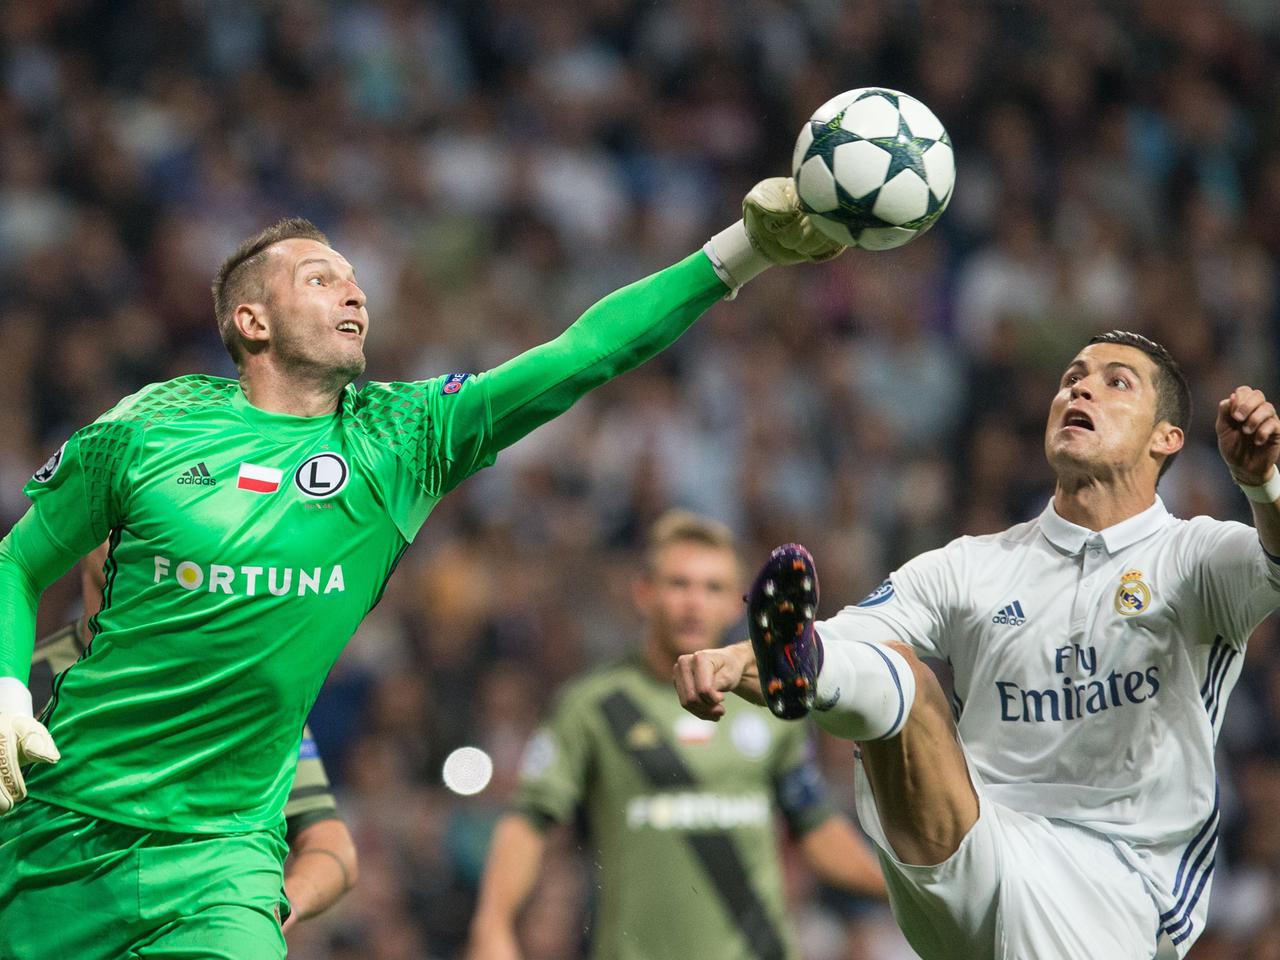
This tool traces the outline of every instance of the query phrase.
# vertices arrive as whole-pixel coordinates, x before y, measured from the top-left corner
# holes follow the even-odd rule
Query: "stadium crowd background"
[[[459,957],[490,824],[513,786],[523,742],[559,683],[637,643],[628,589],[644,527],[670,504],[703,511],[733,524],[753,565],[774,543],[800,539],[819,557],[827,613],[869,592],[894,565],[961,532],[991,532],[1038,512],[1050,491],[1040,446],[1044,416],[1060,370],[1087,334],[1119,326],[1162,339],[1184,363],[1198,403],[1191,444],[1160,489],[1174,513],[1247,516],[1212,443],[1215,402],[1241,381],[1277,394],[1280,149],[1280,7],[1265,0],[1018,1],[782,0],[352,0],[44,0],[0,5],[0,530],[24,512],[23,481],[71,432],[144,383],[194,371],[234,375],[212,325],[208,281],[234,243],[281,215],[310,216],[355,265],[370,302],[369,375],[382,380],[481,370],[557,333],[597,296],[687,254],[734,217],[741,194],[760,176],[786,173],[795,132],[814,107],[847,87],[882,84],[917,94],[945,121],[957,149],[959,181],[951,208],[929,236],[896,253],[850,253],[828,265],[773,271],[712,313],[666,355],[598,392],[461,487],[438,509],[329,681],[313,722],[360,850],[362,884],[333,914],[297,929],[289,955],[310,960],[399,960]],[[1193,958],[1280,958],[1280,649],[1270,620],[1255,635],[1222,737],[1223,826],[1209,931]],[[788,871],[807,955],[818,960],[902,957],[880,911],[823,893],[799,868]],[[590,884],[566,837],[525,920],[530,960],[577,956]],[[484,747],[497,767],[486,792],[463,799],[440,786],[441,758],[462,743]],[[821,746],[833,790],[849,808],[849,761],[834,740]],[[40,623],[50,629],[77,612],[70,581],[50,591]]]

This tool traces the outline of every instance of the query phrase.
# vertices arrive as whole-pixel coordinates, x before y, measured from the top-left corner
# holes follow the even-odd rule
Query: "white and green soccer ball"
[[[870,250],[883,250],[901,246],[928,230],[950,202],[955,180],[955,165],[951,141],[940,121],[924,103],[906,94],[885,88],[867,87],[841,93],[818,108],[801,131],[793,154],[793,172],[801,205],[818,229],[839,243]]]

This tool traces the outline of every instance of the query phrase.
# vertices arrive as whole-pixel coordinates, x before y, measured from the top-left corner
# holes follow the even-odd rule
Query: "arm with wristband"
[[[1250,500],[1255,528],[1264,549],[1273,558],[1280,557],[1280,470],[1275,465],[1280,452],[1280,420],[1274,407],[1260,390],[1241,385],[1220,403],[1215,426],[1220,454],[1230,470],[1232,478]]]
[[[698,254],[612,293],[595,304],[559,336],[479,375],[449,398],[446,415],[440,417],[441,494],[491,460],[494,454],[562,413],[592,389],[641,364],[671,344],[717,300],[734,297],[740,287],[771,266],[829,260],[846,249],[815,230],[801,209],[791,178],[771,178],[756,185],[743,200],[743,219],[714,235]],[[478,424],[488,425],[483,435],[475,431]]]

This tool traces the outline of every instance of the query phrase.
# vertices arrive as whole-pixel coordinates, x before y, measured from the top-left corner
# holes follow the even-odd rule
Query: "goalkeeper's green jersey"
[[[536,733],[526,750],[516,808],[536,824],[570,821],[584,812],[598,873],[591,880],[597,894],[592,955],[597,960],[663,960],[686,957],[710,960],[783,960],[797,956],[787,924],[775,826],[780,813],[794,834],[802,834],[826,821],[832,812],[825,799],[822,779],[812,758],[805,724],[787,723],[734,697],[725,701],[726,715],[718,722],[700,720],[681,708],[668,679],[656,677],[639,658],[593,672],[565,689],[546,725]]]
[[[439,498],[467,476],[494,461],[498,450],[569,407],[580,395],[663,349],[727,290],[701,252],[599,301],[561,336],[481,375],[451,374],[427,381],[347,387],[333,415],[300,418],[254,408],[236,381],[193,375],[146,387],[70,438],[25,488],[34,505],[0,544],[0,676],[28,677],[37,594],[81,556],[109,538],[103,603],[87,653],[59,678],[43,717],[63,755],[57,765],[34,765],[28,774],[29,793],[39,799],[119,823],[184,832],[237,832],[276,825],[288,795],[304,723],[327,673],[364,615],[376,604],[398,560]]]
[[[304,726],[291,789],[283,813],[286,824],[286,837],[291,843],[298,834],[313,824],[324,820],[340,819],[328,777],[313,734]],[[55,678],[78,661],[89,645],[90,637],[85,620],[81,618],[36,641],[28,685],[36,710],[43,708],[51,698]]]

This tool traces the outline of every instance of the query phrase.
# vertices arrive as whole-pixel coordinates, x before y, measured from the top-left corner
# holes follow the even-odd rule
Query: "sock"
[[[816,685],[813,718],[820,727],[842,738],[858,741],[886,739],[901,732],[914,701],[915,691],[914,672],[901,654],[887,646],[861,641],[837,641],[821,645],[822,659]]]

